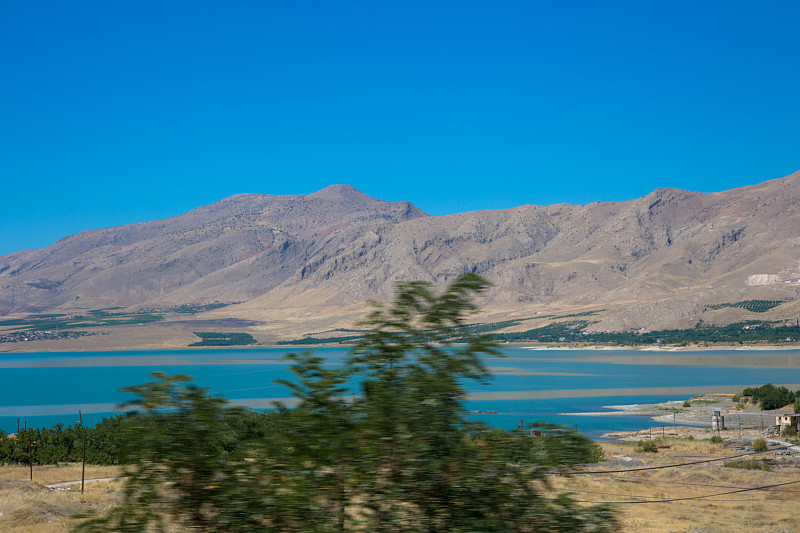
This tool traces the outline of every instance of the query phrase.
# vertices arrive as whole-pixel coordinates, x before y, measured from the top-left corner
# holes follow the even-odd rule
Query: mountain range
[[[309,195],[236,195],[172,218],[111,228],[86,230],[41,249],[22,251],[0,257],[0,314],[15,316],[33,313],[71,313],[102,308],[161,309],[184,304],[235,303],[197,315],[196,320],[244,319],[265,340],[291,338],[322,329],[352,327],[365,312],[368,300],[388,301],[398,280],[426,280],[441,288],[464,272],[478,272],[494,285],[481,300],[481,320],[531,318],[552,312],[596,311],[594,329],[607,331],[691,327],[699,321],[726,323],[749,318],[751,312],[738,307],[710,308],[714,304],[754,299],[787,301],[759,318],[792,318],[800,309],[800,219],[800,171],[784,178],[712,194],[665,188],[631,201],[583,204],[527,205],[509,209],[430,216],[409,202],[384,202],[345,185],[334,185]]]

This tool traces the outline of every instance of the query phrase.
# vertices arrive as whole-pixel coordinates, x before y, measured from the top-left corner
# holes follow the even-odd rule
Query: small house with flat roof
[[[779,426],[782,434],[784,431],[784,427],[791,427],[797,430],[800,423],[800,414],[784,414],[776,416],[776,426]]]

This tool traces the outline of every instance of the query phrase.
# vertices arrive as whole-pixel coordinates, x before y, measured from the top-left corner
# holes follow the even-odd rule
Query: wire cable
[[[777,451],[789,448],[789,445],[760,452],[752,452],[731,456],[715,458],[676,464],[645,467],[611,470],[595,470],[551,471],[550,474],[561,475],[607,474],[654,470],[694,465],[739,458],[744,457]]]
[[[623,481],[636,481],[644,483],[664,483],[677,484],[713,488],[737,489],[746,488],[746,487],[701,483],[671,480],[647,478],[636,478],[630,477],[612,476],[612,479]],[[764,489],[771,491],[781,493],[798,493],[800,490]]]
[[[704,499],[733,494],[767,489],[799,483],[799,480],[789,482],[742,489],[706,495],[677,498],[668,498],[656,500],[611,501],[598,501],[574,500],[579,503],[608,504],[620,505],[625,504],[660,503],[665,503]]]

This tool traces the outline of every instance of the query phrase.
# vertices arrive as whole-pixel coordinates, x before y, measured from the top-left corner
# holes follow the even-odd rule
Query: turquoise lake
[[[654,425],[650,418],[629,416],[597,417],[577,414],[609,410],[604,406],[677,400],[708,392],[740,392],[744,387],[773,383],[800,389],[800,350],[756,350],[651,352],[628,350],[532,350],[521,348],[502,349],[505,358],[488,357],[483,360],[494,376],[488,384],[464,382],[469,394],[466,409],[485,411],[468,417],[504,429],[539,421],[570,425],[593,437],[612,430],[640,429]],[[0,429],[10,434],[27,422],[28,427],[44,427],[59,422],[69,426],[77,421],[79,408],[88,424],[119,411],[118,404],[132,398],[119,389],[148,381],[153,371],[188,374],[213,395],[225,396],[231,403],[260,410],[269,409],[275,400],[292,401],[287,389],[272,382],[293,377],[282,357],[293,349],[221,349],[106,352],[0,354]],[[346,348],[326,348],[314,350],[331,365],[341,364]]]

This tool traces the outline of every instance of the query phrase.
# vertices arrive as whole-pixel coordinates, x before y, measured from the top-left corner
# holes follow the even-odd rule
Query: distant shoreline
[[[178,346],[166,343],[159,345],[147,344],[122,346],[110,348],[90,346],[83,346],[75,348],[68,345],[76,339],[53,341],[37,341],[0,344],[0,358],[4,354],[8,353],[87,352],[110,352],[165,350],[205,350],[212,349],[253,350],[262,349],[313,350],[317,348],[334,348],[351,349],[353,344],[327,343],[308,345],[269,344],[218,346]],[[537,345],[526,342],[520,343],[498,343],[499,348],[516,348],[534,351],[612,351],[649,352],[666,353],[730,351],[800,351],[800,344],[788,345],[752,345],[726,344],[703,346],[694,345],[682,346],[664,345],[660,346],[644,345],[625,346],[597,344],[587,345],[552,344]]]

